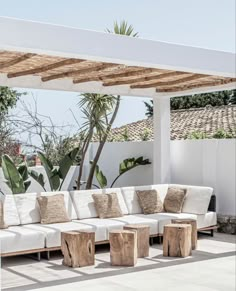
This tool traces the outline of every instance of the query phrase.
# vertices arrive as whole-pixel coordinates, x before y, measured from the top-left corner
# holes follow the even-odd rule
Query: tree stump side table
[[[87,266],[94,265],[95,261],[95,233],[93,232],[81,231],[69,231],[65,232],[61,232],[61,249],[64,257],[63,261],[63,265],[75,268],[76,267],[82,267]]]
[[[191,230],[192,226],[189,224],[169,224],[164,226],[163,247],[163,256],[178,257],[186,257],[190,255],[191,255]]]
[[[110,249],[110,253],[111,265],[116,266],[134,266],[137,262],[137,231],[131,230],[114,230],[109,232]]]
[[[172,218],[171,223],[182,224],[191,224],[192,228],[191,236],[192,250],[195,250],[197,247],[197,221],[194,219],[173,219]]]
[[[137,246],[138,258],[147,257],[149,256],[149,245],[150,227],[147,225],[143,225],[139,224],[141,225],[127,225],[122,228],[125,230],[136,230],[137,232]]]

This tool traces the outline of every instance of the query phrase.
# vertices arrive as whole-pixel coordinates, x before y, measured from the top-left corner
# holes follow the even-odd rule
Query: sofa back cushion
[[[98,189],[86,190],[72,191],[70,192],[71,196],[77,216],[78,219],[93,218],[98,217],[98,213],[97,213],[92,195],[95,194],[101,194],[116,193],[119,203],[119,205],[123,215],[124,215],[128,214],[128,210],[125,203],[123,196],[122,196],[120,188],[114,188],[110,189]]]
[[[59,191],[55,192],[51,192],[33,193],[29,193],[19,194],[15,195],[16,206],[19,214],[20,219],[20,223],[23,224],[39,223],[40,221],[40,217],[39,206],[37,201],[37,197],[42,196],[48,196],[58,194],[63,194],[64,196],[65,205],[68,215],[70,219],[76,219],[76,214],[70,197],[69,192],[65,191]]]
[[[127,187],[123,187],[121,188],[121,192],[124,198],[126,205],[128,209],[129,214],[138,214],[142,213],[142,210],[140,206],[139,201],[137,196],[136,191],[152,190],[152,189],[157,191],[159,194],[160,198],[163,204],[165,196],[167,192],[168,186],[168,184],[161,184],[159,185],[151,185],[141,186]]]
[[[3,202],[4,212],[4,223],[8,226],[15,226],[20,224],[20,220],[16,206],[15,200],[15,196],[17,195],[8,194],[7,195],[1,196],[1,200],[5,202]]]
[[[206,214],[208,210],[208,207],[210,202],[211,196],[213,193],[213,188],[209,187],[196,186],[182,185],[169,185],[170,187],[183,188],[187,189],[187,191],[182,210],[183,213],[189,213],[201,215],[202,214]]]

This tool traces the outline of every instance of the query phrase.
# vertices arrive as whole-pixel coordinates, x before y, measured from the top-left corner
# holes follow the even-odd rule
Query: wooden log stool
[[[68,231],[66,232],[62,232],[61,235],[61,249],[64,257],[63,261],[63,265],[75,268],[76,267],[80,267],[94,265],[95,259],[95,233],[93,232],[81,231]]]
[[[197,247],[197,221],[194,219],[172,219],[171,222],[175,224],[191,224],[192,228],[191,237],[192,250],[195,250]]]
[[[110,253],[111,265],[116,266],[134,266],[137,262],[137,231],[133,230],[114,230],[109,232],[110,249]]]
[[[186,257],[190,255],[191,255],[191,230],[192,226],[189,224],[169,224],[164,226],[163,245],[163,256],[178,257]]]
[[[150,231],[150,227],[146,225],[141,225],[141,224],[139,225],[128,225],[124,226],[123,230],[136,230],[137,232],[137,248],[138,258],[147,257],[149,256],[149,241]]]

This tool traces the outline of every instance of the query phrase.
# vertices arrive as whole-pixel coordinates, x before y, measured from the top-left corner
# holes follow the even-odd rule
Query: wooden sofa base
[[[50,257],[50,252],[53,251],[61,250],[61,247],[51,247],[49,248],[44,248],[29,250],[15,252],[0,254],[0,257],[8,257],[22,255],[39,254],[38,256],[38,260],[40,260],[40,254],[46,252],[46,256],[49,261]],[[199,229],[198,228],[198,233],[201,233],[206,231],[210,231],[211,236],[213,236],[213,232],[219,227],[216,225],[208,227]],[[163,234],[156,234],[154,235],[150,235],[150,243],[152,246],[154,239],[154,238],[158,238],[158,241],[160,244],[163,236]],[[100,241],[95,243],[95,245],[98,245],[109,244],[109,240],[103,240],[105,241]]]

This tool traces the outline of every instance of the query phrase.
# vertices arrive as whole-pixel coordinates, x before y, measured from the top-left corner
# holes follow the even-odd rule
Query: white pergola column
[[[153,111],[154,131],[153,154],[153,184],[166,183],[170,183],[170,124],[170,97],[153,97]]]

